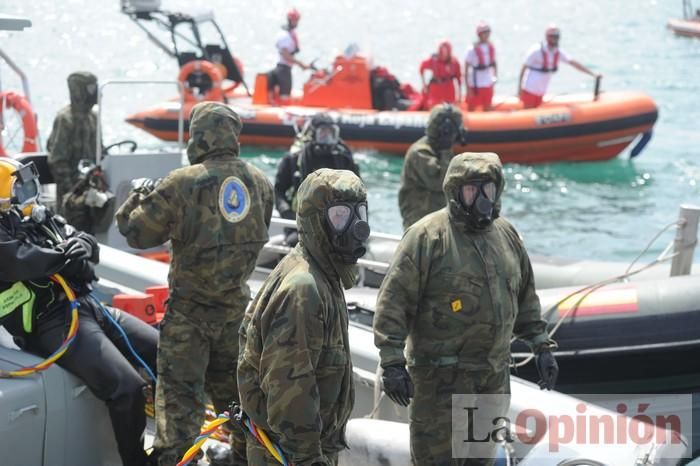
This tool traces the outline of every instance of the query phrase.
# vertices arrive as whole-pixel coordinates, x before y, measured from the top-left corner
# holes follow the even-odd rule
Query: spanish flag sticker
[[[456,313],[462,310],[462,303],[460,299],[457,299],[453,301],[452,300],[451,305],[452,311]]]
[[[634,313],[639,311],[639,301],[636,288],[630,285],[624,285],[598,289],[591,293],[583,292],[572,296],[558,305],[559,315],[566,315],[579,317],[593,315],[601,315],[627,313]]]

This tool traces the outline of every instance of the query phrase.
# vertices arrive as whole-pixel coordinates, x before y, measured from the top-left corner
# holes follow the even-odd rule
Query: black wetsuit
[[[308,141],[299,152],[288,153],[283,157],[278,166],[274,187],[275,195],[275,205],[281,217],[293,221],[296,217],[293,207],[293,200],[299,187],[305,176],[320,168],[344,169],[352,171],[359,176],[359,167],[354,163],[352,151],[341,141],[332,146],[319,145],[313,141]],[[295,229],[285,229],[286,242],[290,245],[295,245],[297,241]]]
[[[70,324],[69,303],[62,288],[48,279],[50,275],[59,272],[78,296],[79,329],[76,338],[57,364],[81,378],[96,396],[107,404],[120,455],[124,464],[130,466],[139,466],[147,464],[142,435],[146,426],[144,389],[146,382],[135,368],[141,367],[129,350],[117,327],[108,319],[99,303],[89,295],[91,282],[95,279],[94,266],[99,260],[99,247],[95,238],[88,234],[76,231],[59,216],[53,216],[41,224],[30,220],[21,221],[18,214],[11,212],[0,214],[0,289],[5,289],[13,283],[21,281],[36,294],[33,330],[28,334],[23,328],[21,310],[14,311],[2,323],[23,349],[45,357],[54,352],[63,342]],[[106,308],[110,315],[122,327],[134,349],[155,373],[158,338],[158,331],[136,318],[117,309]],[[89,259],[67,262],[62,251],[56,249],[58,242],[77,235],[92,245],[92,255]]]

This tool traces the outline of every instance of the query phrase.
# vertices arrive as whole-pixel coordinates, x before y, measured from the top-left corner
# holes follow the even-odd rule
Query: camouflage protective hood
[[[190,115],[189,140],[187,148],[187,154],[190,164],[200,163],[207,159],[217,156],[225,156],[238,157],[240,150],[240,146],[238,140],[242,127],[241,119],[234,110],[224,104],[216,102],[203,102],[194,106]]]
[[[326,210],[335,201],[357,202],[366,201],[367,197],[366,189],[360,178],[350,171],[346,170],[319,169],[308,176],[301,184],[297,193],[297,224],[299,231],[299,242],[304,250],[318,263],[325,272],[331,276],[337,276],[345,289],[351,288],[355,283],[357,276],[357,266],[343,263],[333,251],[326,224]]]
[[[81,71],[72,73],[68,76],[67,81],[70,96],[71,106],[72,113],[89,113],[94,105],[97,103],[97,78],[93,73]]]
[[[498,218],[501,206],[500,199],[503,192],[505,185],[501,161],[498,155],[494,153],[473,153],[467,152],[455,156],[449,164],[443,186],[443,190],[447,199],[448,213],[451,221],[459,225],[463,225],[468,230],[473,230],[469,217],[462,205],[459,194],[461,188],[467,181],[491,179],[496,185],[497,189],[493,219]]]
[[[463,119],[462,112],[455,106],[447,104],[442,104],[433,108],[430,113],[426,129],[426,135],[432,147],[436,147],[436,144],[439,137],[439,128],[444,119],[447,118],[451,119],[458,129],[463,129]]]

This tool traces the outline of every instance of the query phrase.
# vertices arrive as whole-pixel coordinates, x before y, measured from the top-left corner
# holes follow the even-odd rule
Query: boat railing
[[[146,85],[160,85],[177,86],[179,97],[178,126],[178,147],[181,151],[184,147],[184,85],[180,81],[174,80],[108,80],[99,86],[97,100],[98,104],[97,115],[96,142],[96,163],[99,164],[102,158],[102,127],[101,120],[103,107],[102,102],[105,88],[109,87],[129,85],[127,86]]]
[[[0,48],[0,58],[5,61],[8,66],[15,72],[21,81],[23,90],[24,96],[31,105],[31,96],[29,84],[28,79],[26,75],[20,67]],[[0,91],[2,91],[2,83],[0,79]]]
[[[690,0],[683,0],[683,7],[684,19],[688,20],[692,19],[694,15],[692,7],[691,2]]]
[[[369,238],[370,242],[374,239],[382,239],[380,240],[395,242],[397,245],[400,241],[402,236],[391,234],[383,233],[379,233],[371,232]],[[281,226],[285,228],[297,229],[297,225],[295,220],[289,220],[278,217],[273,216],[271,220],[271,224]]]
[[[360,280],[362,283],[362,276],[365,269],[370,269],[374,272],[381,274],[385,274],[390,265],[388,262],[365,259],[359,259],[357,263],[360,269]],[[393,242],[398,245],[402,237],[396,235],[381,233],[370,233],[369,242],[373,240],[379,240]],[[262,247],[266,251],[274,253],[285,254],[291,251],[291,247],[279,244],[269,242]],[[283,219],[279,217],[272,217],[271,224],[279,227],[297,229],[296,221],[292,220]]]
[[[700,206],[685,204],[680,205],[679,219],[677,224],[676,235],[673,241],[673,256],[671,267],[671,276],[688,275],[691,273],[694,255],[698,240],[698,225],[700,221]]]
[[[31,93],[28,79],[26,75],[19,65],[17,65],[7,53],[0,49],[0,57],[17,76],[20,80],[22,85],[23,94],[27,101],[31,104]],[[31,21],[27,19],[23,18],[5,17],[0,30],[9,30],[16,31],[31,27]],[[4,112],[0,111],[0,128],[2,128],[4,123],[3,118]],[[41,146],[40,135],[37,133],[37,143],[40,148]],[[3,92],[2,80],[0,75],[0,92]]]
[[[596,76],[595,78],[594,91],[594,101],[598,101],[599,100],[600,90],[601,86],[602,76]]]
[[[700,222],[700,206],[682,204],[680,208],[679,219],[669,226],[676,226],[676,235],[674,239],[661,254],[657,260],[672,258],[670,276],[691,275],[694,257],[698,239],[698,226]],[[364,269],[369,269],[376,273],[383,274],[389,269],[389,262],[364,259],[358,259],[362,281]],[[373,239],[393,243],[395,247],[401,240],[401,236],[382,233],[371,233],[369,239],[370,245]],[[296,221],[273,217],[270,224],[280,227],[297,229]],[[276,253],[285,254],[292,249],[287,246],[268,242],[263,248],[268,251]]]

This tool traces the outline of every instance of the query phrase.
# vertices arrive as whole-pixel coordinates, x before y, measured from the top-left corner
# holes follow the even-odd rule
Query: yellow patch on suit
[[[451,307],[453,312],[458,312],[462,310],[462,304],[461,299],[456,299],[451,302]]]

